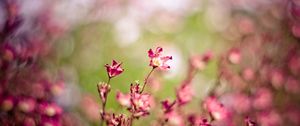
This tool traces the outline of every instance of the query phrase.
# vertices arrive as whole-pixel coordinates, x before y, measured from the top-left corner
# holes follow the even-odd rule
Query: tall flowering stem
[[[120,74],[125,70],[121,68],[121,63],[116,62],[118,61],[113,60],[112,63],[112,65],[106,64],[105,66],[107,71],[108,79],[107,83],[99,83],[97,86],[99,95],[102,102],[101,121],[102,120],[100,125],[103,126],[103,122],[105,121],[106,111],[105,107],[106,107],[107,98],[108,94],[110,91],[110,82],[112,78]]]
[[[144,83],[142,89],[140,93],[142,93],[144,91],[145,87],[148,82],[148,80],[151,74],[152,74],[156,67],[153,67],[152,69],[148,74],[144,81]]]

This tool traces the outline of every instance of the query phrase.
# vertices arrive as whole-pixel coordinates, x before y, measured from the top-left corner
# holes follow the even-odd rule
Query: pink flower
[[[163,50],[163,48],[159,47],[158,46],[154,52],[151,48],[148,52],[148,55],[150,59],[150,63],[149,66],[152,66],[154,68],[158,67],[162,69],[168,69],[171,67],[165,63],[167,62],[167,61],[172,59],[172,56],[162,56],[161,54]]]
[[[99,83],[97,86],[98,88],[98,92],[103,103],[104,102],[108,99],[106,99],[107,97],[107,95],[110,91],[110,85],[107,84],[102,82],[103,83]]]
[[[242,76],[244,80],[249,81],[250,81],[254,79],[255,79],[255,71],[254,73],[253,69],[249,68],[245,68],[242,72]]]
[[[136,93],[132,93],[131,96],[131,108],[129,109],[133,114],[134,112],[134,116],[137,117],[148,115],[150,110],[151,104],[151,96],[148,94],[142,94]]]
[[[51,117],[56,116],[54,115],[58,115],[62,113],[62,108],[61,108],[55,104],[53,103],[41,103],[39,106],[39,110],[41,114]]]
[[[183,105],[191,101],[193,98],[194,93],[192,89],[192,85],[190,84],[184,84],[177,90],[176,94],[178,102],[179,105]]]
[[[176,101],[170,102],[169,100],[165,100],[161,102],[164,112],[165,113],[171,112],[173,109],[174,104],[175,106]]]
[[[255,94],[254,101],[253,99],[253,104],[254,108],[258,109],[260,110],[265,109],[271,106],[272,104],[272,94],[270,90],[266,88],[261,88],[257,90]]]
[[[113,60],[112,63],[112,65],[108,65],[108,64],[105,65],[109,78],[115,77],[116,76],[120,74],[125,70],[121,68],[121,63],[116,62],[118,61]]]
[[[223,104],[218,101],[215,97],[211,96],[212,97],[208,97],[204,102],[204,106],[212,116],[214,119],[219,120],[223,120],[229,117],[229,111],[225,108]]]
[[[119,103],[123,106],[130,107],[131,106],[131,102],[130,99],[130,97],[131,99],[130,94],[123,94],[122,92],[118,91],[116,95],[116,98]]]
[[[15,102],[13,97],[12,97],[8,96],[10,97],[1,98],[1,102],[0,100],[1,104],[1,110],[4,111],[9,111],[13,109],[14,107],[14,102]]]
[[[184,124],[184,120],[182,116],[182,115],[175,111],[171,111],[171,112],[165,114],[164,117],[164,118],[168,120],[169,121],[167,122],[173,126],[186,126]]]
[[[204,70],[204,67],[205,69],[207,63],[212,59],[213,55],[213,53],[209,51],[207,52],[206,53],[202,55],[198,55],[191,57],[190,62],[190,63],[192,66],[193,67],[199,70]]]
[[[124,115],[122,114],[116,115],[113,113],[114,114],[107,115],[106,118],[107,122],[106,120],[107,126],[126,126],[127,121]]]
[[[246,125],[249,126],[257,126],[257,123],[252,120],[248,117],[246,117],[245,120]]]
[[[211,126],[211,123],[210,125],[207,119],[197,115],[193,114],[189,116],[188,119],[189,123],[193,126]]]
[[[18,102],[18,107],[21,111],[26,113],[31,112],[35,109],[36,101],[34,99],[26,98],[27,99],[23,99]]]
[[[140,91],[140,89],[139,84],[131,84],[130,87],[130,93],[139,93]]]
[[[235,64],[239,64],[241,60],[241,53],[239,49],[231,49],[228,55],[228,61],[229,59],[230,63]]]
[[[282,119],[281,115],[274,110],[268,110],[270,111],[265,111],[258,114],[257,116],[257,120],[261,126],[281,126],[282,120]]]

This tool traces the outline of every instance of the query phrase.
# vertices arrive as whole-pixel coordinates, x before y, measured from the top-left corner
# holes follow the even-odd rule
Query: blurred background
[[[116,91],[129,92],[130,83],[137,81],[142,82],[147,74],[151,69],[147,52],[150,48],[163,47],[165,55],[172,55],[174,59],[170,63],[171,69],[167,71],[160,71],[154,74],[147,92],[153,92],[156,100],[160,101],[167,98],[176,99],[175,89],[180,85],[182,80],[186,77],[190,56],[198,55],[208,52],[212,52],[214,57],[205,70],[197,74],[192,83],[195,93],[195,98],[189,106],[197,108],[201,99],[206,97],[219,78],[219,73],[223,69],[219,69],[220,59],[231,51],[233,47],[240,49],[241,53],[247,60],[242,61],[242,67],[232,68],[233,71],[243,69],[249,66],[256,69],[260,69],[257,62],[262,61],[260,53],[267,53],[273,58],[277,56],[281,59],[290,47],[299,47],[297,42],[300,35],[300,26],[298,22],[300,15],[300,3],[292,0],[149,0],[34,0],[2,0],[0,4],[1,56],[1,103],[9,98],[14,106],[24,99],[33,99],[35,106],[39,106],[45,102],[49,104],[56,104],[62,108],[66,114],[63,116],[65,125],[70,124],[75,125],[98,125],[100,121],[99,111],[100,103],[96,86],[100,82],[106,82],[108,78],[104,64],[110,64],[113,59],[123,63],[124,73],[111,81],[112,90],[108,97],[107,107],[109,111],[117,111],[126,113],[127,111],[118,104],[115,98]],[[153,110],[153,114],[137,121],[136,125],[150,123],[158,114],[157,110]],[[8,116],[2,113],[1,123],[10,125],[8,120],[18,115]],[[40,96],[28,92],[36,92],[38,88],[50,94]],[[275,66],[286,66],[286,60],[280,60]],[[27,122],[31,124],[37,115],[31,114]],[[43,120],[56,124],[54,120],[37,116]],[[41,83],[42,87],[35,88],[30,83]],[[14,110],[14,107],[10,109],[3,109],[2,112]],[[262,41],[272,41],[276,43],[265,43]],[[296,119],[296,126],[299,122],[298,114]],[[20,83],[28,83],[28,85],[22,84],[19,88]],[[160,103],[154,106],[160,108]],[[276,126],[266,124],[262,126]],[[27,92],[21,91],[28,88]],[[298,81],[295,87],[299,87]],[[74,118],[75,122],[71,123]]]

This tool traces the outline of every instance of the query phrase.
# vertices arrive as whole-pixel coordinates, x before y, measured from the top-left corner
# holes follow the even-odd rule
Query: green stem
[[[157,67],[153,67],[152,69],[148,74],[144,82],[144,84],[140,93],[142,93],[143,92],[145,87],[148,82],[148,80],[150,76],[155,69]]]

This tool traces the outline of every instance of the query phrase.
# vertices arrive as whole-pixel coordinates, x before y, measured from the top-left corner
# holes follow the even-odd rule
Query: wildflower
[[[193,126],[211,126],[211,124],[209,124],[208,120],[205,118],[201,118],[203,117],[199,116],[192,114],[193,115],[189,115],[188,118],[189,123]]]
[[[211,53],[210,51],[202,55],[198,55],[191,57],[190,62],[190,63],[192,66],[193,67],[199,70],[203,70],[206,66],[207,63],[211,60],[213,56],[212,51]]]
[[[13,109],[14,105],[14,101],[13,97],[6,97],[2,99],[1,100],[1,109],[4,111],[9,111]]]
[[[139,84],[131,84],[130,88],[130,92],[133,93],[139,93],[140,91],[140,89]]]
[[[242,72],[242,76],[244,80],[249,81],[250,81],[254,79],[255,79],[255,71],[254,73],[253,69],[249,68],[245,68]]]
[[[192,89],[192,85],[190,84],[184,84],[177,90],[176,94],[178,102],[179,105],[183,105],[191,101],[193,97],[194,93]]]
[[[173,106],[175,105],[176,101],[173,101],[172,104],[169,100],[165,100],[161,102],[164,112],[165,113],[167,113],[173,110]]]
[[[167,62],[167,61],[172,59],[172,56],[162,56],[161,54],[163,50],[163,48],[159,47],[158,46],[154,52],[151,48],[148,52],[148,55],[150,59],[150,63],[149,66],[152,66],[154,68],[158,67],[162,69],[168,69],[171,67],[165,63]]]
[[[131,108],[128,110],[133,113],[135,117],[137,117],[144,116],[149,114],[149,112],[151,105],[151,96],[148,94],[142,94],[136,93],[132,93],[131,96]]]
[[[263,109],[265,109],[271,106],[272,104],[273,97],[271,91],[269,89],[265,88],[261,88],[257,89],[257,90],[254,97],[253,104],[254,108],[262,110]]]
[[[36,103],[34,99],[26,98],[28,99],[23,99],[18,102],[18,108],[22,111],[26,113],[31,112],[35,109],[35,107]]]
[[[204,103],[204,106],[212,116],[214,120],[215,119],[218,120],[222,120],[228,118],[229,114],[228,110],[225,108],[223,104],[218,101],[215,97],[211,96],[212,97],[207,98]]]
[[[109,78],[115,77],[116,76],[120,74],[125,70],[121,68],[121,63],[116,62],[118,61],[113,60],[112,63],[112,65],[108,65],[108,64],[105,65]]]
[[[116,98],[119,103],[123,106],[130,107],[131,106],[130,95],[131,94],[123,94],[122,92],[118,91],[116,95]]]
[[[245,120],[246,125],[249,126],[257,126],[257,123],[252,120],[248,117],[246,117]]]
[[[175,111],[171,111],[171,112],[164,114],[164,117],[168,122],[169,123],[172,125],[177,126],[184,126],[184,120],[182,116],[177,112]]]
[[[98,92],[102,101],[102,102],[106,102],[108,93],[110,92],[110,85],[106,83],[102,83],[104,82],[100,83],[97,85],[98,89]]]
[[[113,113],[114,114],[107,115],[106,118],[107,122],[106,122],[108,126],[126,126],[127,121],[126,117],[122,114],[116,115]]]
[[[258,115],[257,113],[257,118],[256,116],[258,123],[262,126],[280,126],[282,122],[282,119],[281,115],[274,110],[267,110],[269,111],[264,111],[259,113]]]
[[[50,86],[50,90],[51,92],[54,96],[58,96],[62,94],[64,90],[64,85],[65,87],[64,82],[60,81],[60,82],[55,83],[57,84],[53,84]]]
[[[57,115],[61,114],[62,113],[62,109],[60,107],[53,103],[41,103],[39,106],[39,110],[41,114],[51,117]]]
[[[228,55],[228,60],[231,62],[229,63],[235,64],[239,64],[241,60],[241,53],[239,49],[234,49],[230,50],[230,51]]]

